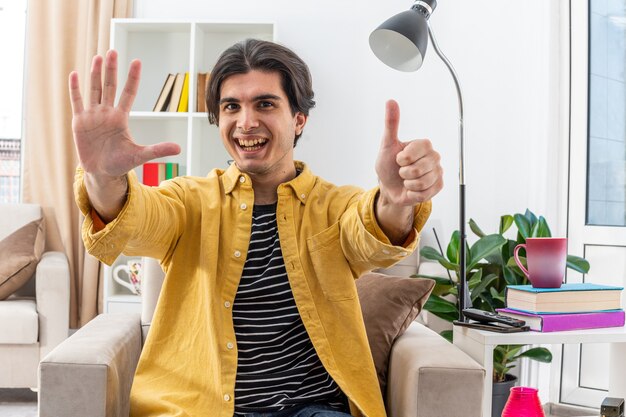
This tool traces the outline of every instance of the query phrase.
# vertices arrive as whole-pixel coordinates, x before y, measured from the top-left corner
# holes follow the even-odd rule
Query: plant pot
[[[501,382],[493,382],[492,395],[492,410],[491,417],[501,417],[504,407],[509,397],[510,390],[516,383],[518,378],[514,375],[506,374],[505,376],[505,380]]]

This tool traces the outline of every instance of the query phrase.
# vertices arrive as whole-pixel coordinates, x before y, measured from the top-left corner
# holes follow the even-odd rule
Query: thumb
[[[388,100],[386,104],[385,121],[385,127],[381,146],[384,147],[393,146],[399,142],[398,135],[398,129],[400,116],[400,112],[398,103],[394,100]]]
[[[179,154],[181,152],[181,148],[178,144],[171,142],[164,142],[153,145],[143,146],[140,151],[140,158],[144,161],[150,161],[150,160],[167,156],[171,156]]]

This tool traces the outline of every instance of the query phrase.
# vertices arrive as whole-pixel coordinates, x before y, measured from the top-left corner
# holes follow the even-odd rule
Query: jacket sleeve
[[[420,233],[430,214],[432,205],[430,200],[415,206],[414,213],[413,230],[405,243],[401,246],[393,245],[378,224],[375,214],[375,202],[379,189],[377,188],[358,194],[351,202],[340,220],[340,238],[342,249],[348,261],[355,276],[359,276],[375,268],[386,268],[396,263],[413,252],[417,247],[419,240]]]
[[[74,187],[75,200],[85,219],[82,226],[82,236],[87,252],[110,266],[121,253],[131,256],[147,256],[166,261],[172,254],[175,244],[185,227],[186,215],[183,200],[183,190],[175,180],[166,181],[160,187],[150,187],[140,184],[133,170],[128,173],[128,194],[126,202],[118,216],[103,228],[97,227],[92,216],[92,209],[84,183],[84,171],[79,167],[76,172]]]

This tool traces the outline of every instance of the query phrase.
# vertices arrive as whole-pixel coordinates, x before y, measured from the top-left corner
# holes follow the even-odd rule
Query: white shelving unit
[[[142,61],[141,83],[130,116],[130,128],[136,142],[145,145],[166,141],[179,143],[181,150],[180,155],[154,160],[164,162],[175,162],[179,164],[179,175],[205,176],[212,168],[226,168],[230,157],[224,149],[217,128],[208,124],[207,114],[196,112],[197,73],[210,72],[219,55],[227,48],[237,42],[249,38],[275,40],[275,24],[265,22],[160,21],[137,19],[113,19],[111,30],[111,47],[118,51],[118,89],[122,88],[126,80],[128,68],[134,58]],[[168,73],[189,73],[189,112],[181,113],[151,112]],[[121,255],[112,267],[105,267],[104,304],[105,312],[141,312],[141,299],[111,279],[114,266],[126,263],[127,258]],[[137,175],[142,180],[142,172],[138,168]]]

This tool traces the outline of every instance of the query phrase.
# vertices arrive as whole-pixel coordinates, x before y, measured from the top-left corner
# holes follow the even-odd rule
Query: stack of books
[[[190,110],[189,105],[189,89],[190,78],[189,73],[176,73],[178,74],[169,73],[166,77],[160,92],[153,108],[153,112],[187,112]],[[196,106],[195,108],[197,112],[206,112],[206,90],[210,77],[210,72],[199,72],[196,79],[197,84],[196,91]]]
[[[160,93],[153,108],[154,112],[188,112],[189,84],[189,73],[179,73],[177,74],[168,74],[165,80]]]
[[[178,163],[166,162],[149,162],[143,164],[143,184],[151,186],[158,186],[162,181],[173,178],[179,175],[179,168]]]
[[[563,284],[560,288],[535,288],[530,285],[517,285],[507,286],[505,298],[506,308],[496,310],[499,314],[526,321],[531,330],[543,332],[548,332],[624,326],[625,322],[625,314],[621,306],[621,294],[623,287],[586,283]]]

